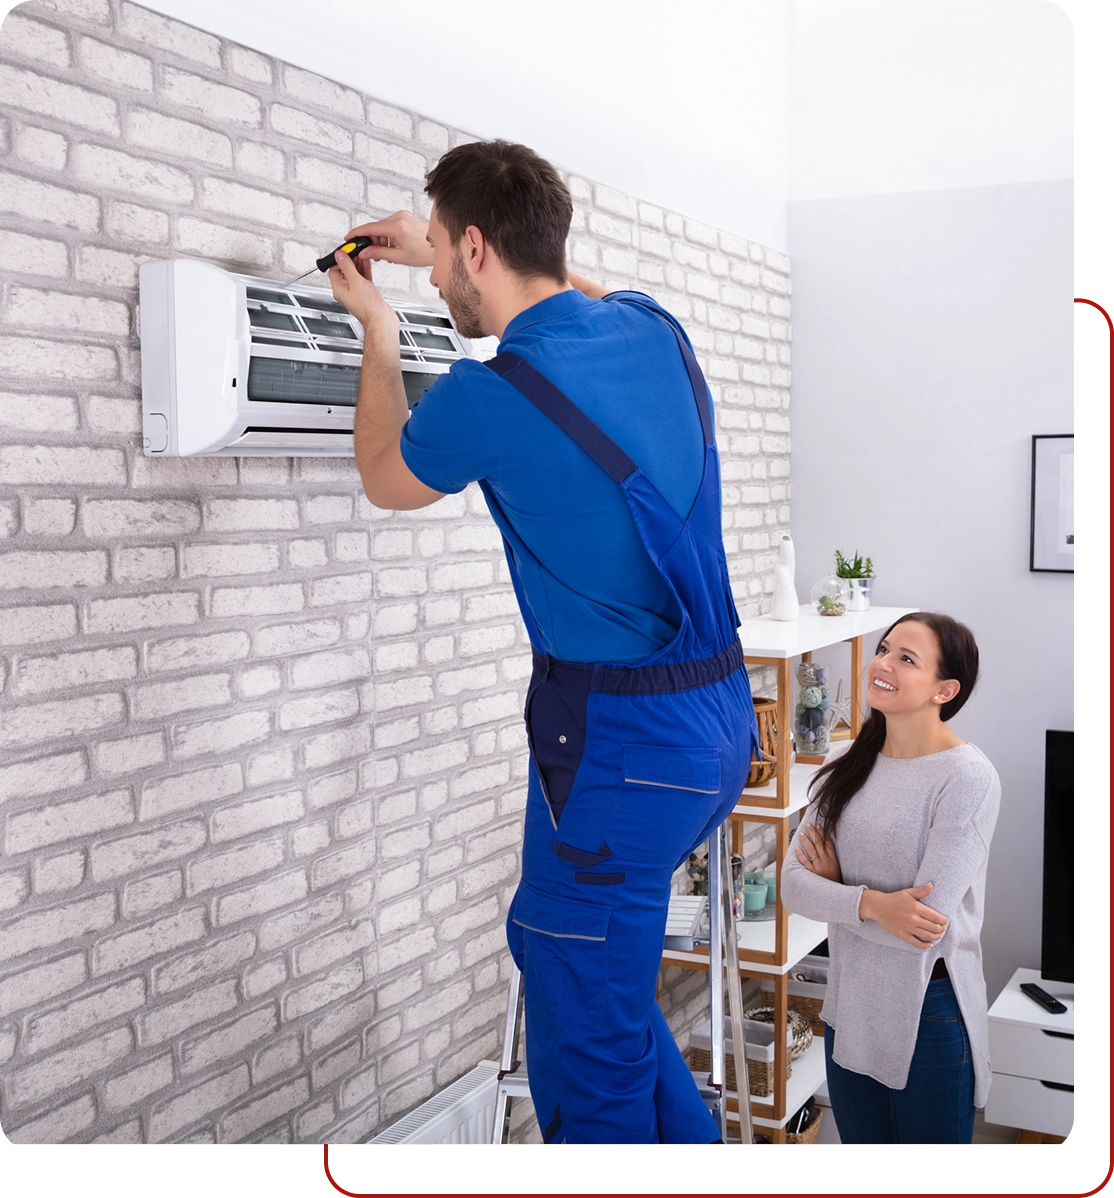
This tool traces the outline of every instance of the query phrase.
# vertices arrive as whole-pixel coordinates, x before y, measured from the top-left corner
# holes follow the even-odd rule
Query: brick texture
[[[295,274],[357,222],[424,201],[421,178],[445,149],[471,136],[123,0],[22,3],[0,34],[0,868],[0,1124],[13,1141],[322,1140],[367,1136],[499,1049],[508,961],[502,927],[516,876],[526,773],[521,713],[530,658],[498,538],[476,487],[417,513],[377,512],[364,500],[353,461],[324,459],[148,460],[140,451],[138,264],[151,257],[193,256],[278,278]],[[686,324],[714,395],[723,466],[724,531],[736,601],[745,616],[769,607],[775,538],[789,520],[790,274],[785,256],[581,177],[567,177],[576,205],[569,260],[610,287],[647,290]],[[679,1033],[700,1015],[701,980],[666,969],[660,992]],[[387,268],[379,276],[393,296],[430,302],[426,272]],[[763,864],[771,846],[752,828],[747,863]]]

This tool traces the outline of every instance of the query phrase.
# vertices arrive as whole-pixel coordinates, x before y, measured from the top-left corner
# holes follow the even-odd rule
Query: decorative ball
[[[814,708],[819,706],[824,697],[820,688],[815,686],[805,686],[800,693],[800,700],[802,705],[807,708]]]

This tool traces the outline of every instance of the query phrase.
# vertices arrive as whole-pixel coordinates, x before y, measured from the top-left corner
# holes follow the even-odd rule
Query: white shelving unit
[[[779,623],[769,615],[743,621],[739,631],[747,665],[776,667],[778,682],[776,721],[778,732],[776,781],[761,788],[744,790],[730,818],[739,829],[744,821],[775,824],[779,899],[773,920],[738,923],[741,976],[772,976],[776,1034],[774,1038],[774,1093],[767,1097],[750,1096],[753,1124],[770,1131],[774,1143],[785,1142],[785,1123],[822,1085],[825,1074],[823,1042],[819,1037],[793,1065],[792,1076],[787,1079],[785,1038],[788,1015],[788,971],[827,937],[827,926],[786,911],[780,901],[781,864],[789,847],[789,819],[808,805],[807,787],[819,765],[793,761],[790,738],[792,703],[792,667],[795,657],[810,661],[812,652],[846,640],[851,645],[851,738],[860,732],[862,713],[863,638],[883,631],[899,617],[918,609],[887,607],[829,617],[821,617],[812,606],[802,606],[798,620]],[[708,950],[697,948],[687,952],[668,949],[662,962],[692,969],[708,969]],[[831,753],[845,752],[851,743],[837,742]]]

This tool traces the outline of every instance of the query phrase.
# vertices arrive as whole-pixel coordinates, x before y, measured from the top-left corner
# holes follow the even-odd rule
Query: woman
[[[943,614],[916,613],[902,617],[886,631],[867,670],[866,700],[872,710],[849,751],[819,769],[810,789],[811,800],[783,864],[781,891],[786,908],[829,925],[830,970],[823,1011],[829,1097],[842,1142],[971,1142],[976,1107],[984,1105],[990,1083],[986,995],[980,945],[987,856],[1001,795],[997,772],[984,755],[945,726],[970,695],[978,673],[978,649],[968,628]]]

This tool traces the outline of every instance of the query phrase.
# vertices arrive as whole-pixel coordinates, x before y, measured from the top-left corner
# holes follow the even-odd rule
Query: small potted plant
[[[848,593],[847,609],[851,611],[862,611],[869,610],[874,573],[871,557],[862,558],[856,550],[853,558],[849,560],[837,549],[835,553],[835,575],[843,581]]]

